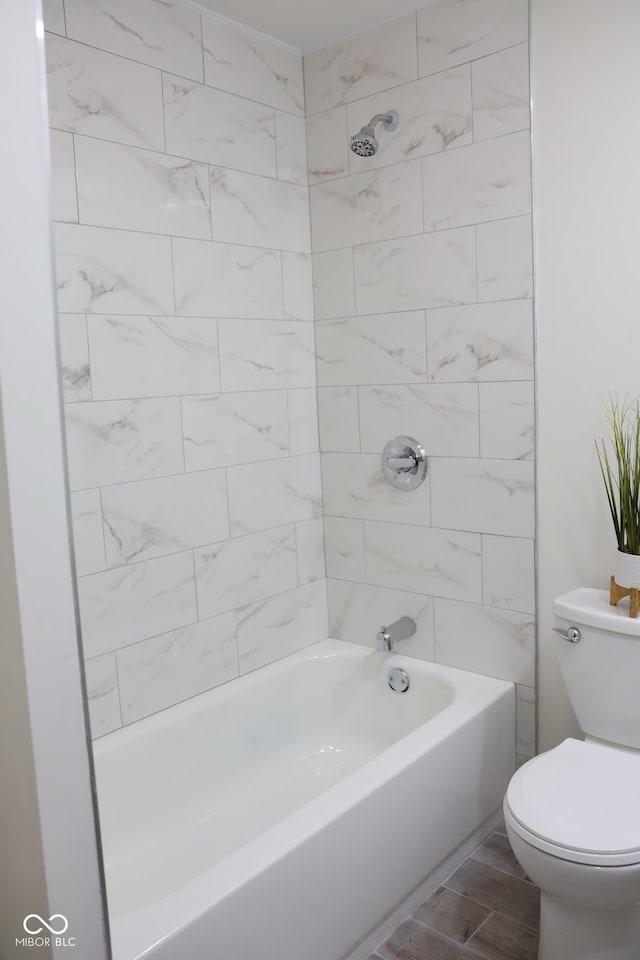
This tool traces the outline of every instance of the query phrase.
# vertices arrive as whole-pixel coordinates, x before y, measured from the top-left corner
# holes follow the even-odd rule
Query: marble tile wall
[[[372,646],[379,625],[408,613],[419,625],[406,653],[513,681],[518,689],[518,754],[529,757],[535,750],[534,498],[534,394],[527,0],[437,0],[414,13],[304,56],[316,332],[319,428],[322,458],[330,630],[334,636]],[[416,436],[431,454],[428,480],[416,493],[398,492],[383,481],[378,460],[385,442],[398,433]],[[378,127],[379,152],[367,160],[349,153],[346,136],[388,108],[400,111],[400,126],[390,134]]]
[[[287,48],[259,40],[173,0],[45,0],[57,274],[69,468],[81,618],[93,733],[97,737],[272,661],[328,635],[318,428],[302,58]],[[493,397],[487,415],[500,416]]]

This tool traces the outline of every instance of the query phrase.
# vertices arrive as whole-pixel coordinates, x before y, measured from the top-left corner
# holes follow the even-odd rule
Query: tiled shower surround
[[[55,190],[56,261],[79,597],[93,733],[100,735],[267,663],[328,635],[322,526],[302,58],[280,46],[258,40],[180,4],[157,0],[67,0],[47,6],[47,56]]]
[[[528,68],[528,12],[526,0],[444,0],[304,57],[315,302],[317,365],[330,623],[332,636],[373,645],[378,627],[408,613],[419,623],[416,637],[401,648],[414,655],[518,683],[518,753],[526,757],[534,752],[534,441],[531,210]],[[378,461],[385,443],[397,434],[410,434],[424,445],[430,457],[428,481],[414,493],[395,490],[383,480]],[[401,123],[391,134],[378,125],[379,153],[365,160],[350,153],[347,142],[374,114],[398,110]]]
[[[513,680],[518,684],[518,751],[525,757],[534,750],[533,389],[527,4],[519,0],[444,0],[304,57],[292,51],[168,0],[50,0],[45,4],[54,174],[57,264],[70,474],[83,633],[94,735],[98,736],[276,659],[327,634],[372,645],[379,626],[407,613],[418,620],[418,634],[404,649],[414,655]],[[415,493],[403,494],[382,482],[379,451],[398,432],[417,436],[431,455],[428,481]],[[377,127],[381,151],[367,161],[349,154],[346,139],[379,111],[398,109],[401,123],[392,135]],[[327,623],[323,514],[330,607]]]

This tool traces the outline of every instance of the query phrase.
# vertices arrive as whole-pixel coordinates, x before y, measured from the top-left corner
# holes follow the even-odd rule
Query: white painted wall
[[[640,33],[640,4],[633,0],[532,0],[532,66],[536,296],[538,343],[538,441],[540,657],[539,746],[544,751],[578,730],[559,671],[551,631],[551,604],[555,595],[579,586],[607,587],[615,545],[591,440],[601,433],[601,401],[610,391],[640,393],[640,294],[638,284],[640,205],[640,132],[637,121],[640,63],[636,50]]]

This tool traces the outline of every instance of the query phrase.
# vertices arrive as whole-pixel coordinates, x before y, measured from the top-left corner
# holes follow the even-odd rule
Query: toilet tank
[[[555,634],[562,672],[579,724],[586,735],[622,746],[640,749],[640,620],[628,616],[628,599],[615,606],[609,605],[609,592],[585,587],[557,597],[553,605],[555,628],[565,632],[573,626],[580,631],[581,639],[573,643]]]

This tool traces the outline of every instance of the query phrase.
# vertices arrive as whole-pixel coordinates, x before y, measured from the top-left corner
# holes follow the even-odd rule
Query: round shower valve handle
[[[418,467],[418,461],[413,452],[396,457],[391,456],[387,458],[387,464],[390,470],[400,473],[415,472]]]
[[[393,439],[386,444],[382,453],[381,464],[383,473],[388,482],[396,488],[408,491],[415,489],[423,483],[426,476],[428,463],[426,451],[422,445],[412,437],[401,435]]]

